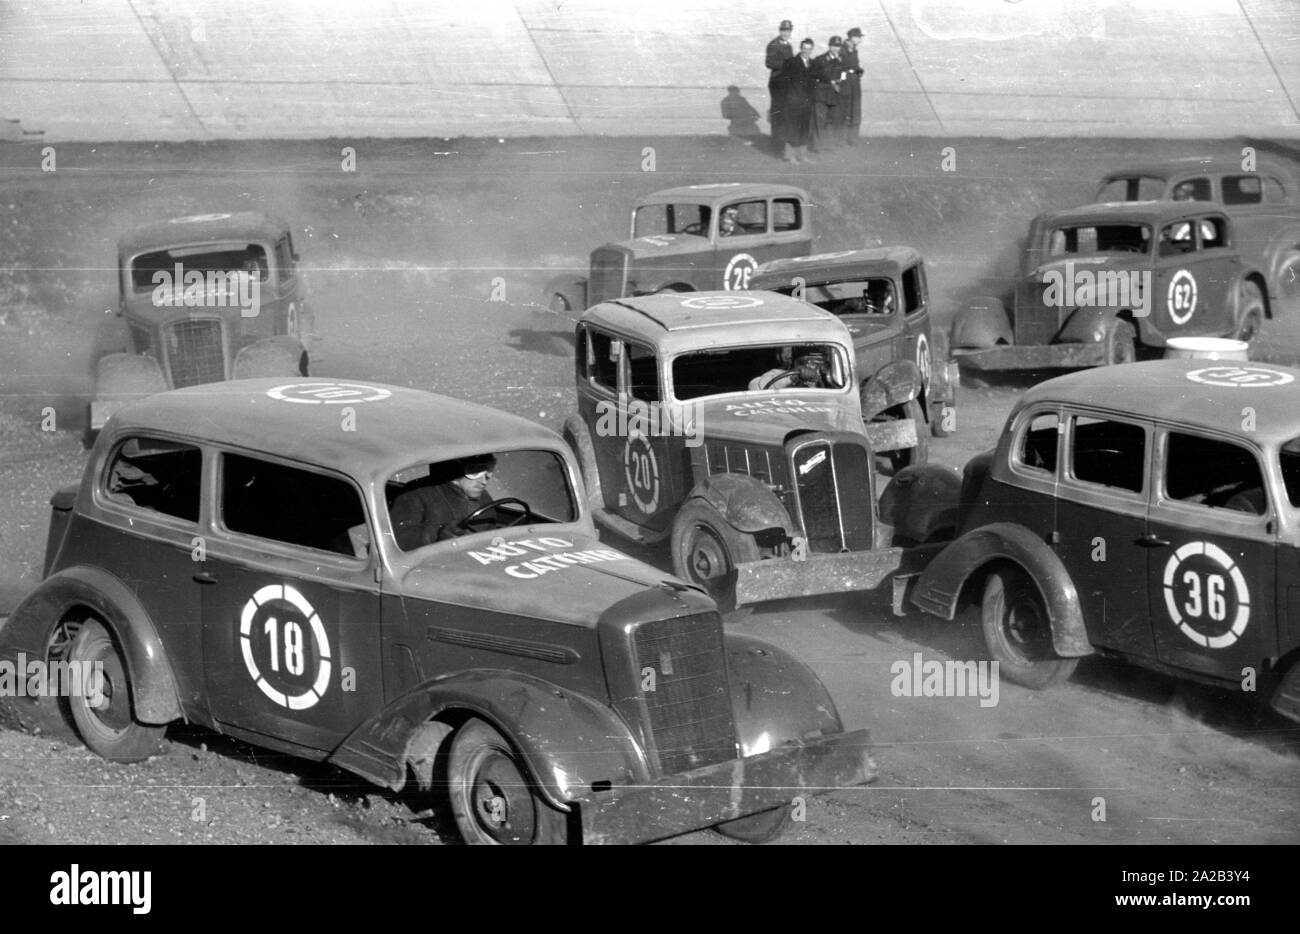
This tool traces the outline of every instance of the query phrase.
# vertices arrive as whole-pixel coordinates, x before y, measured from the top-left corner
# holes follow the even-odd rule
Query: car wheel
[[[1000,663],[1001,673],[1013,682],[1034,689],[1042,689],[1066,680],[1077,666],[1077,659],[1057,657],[1053,649],[1049,617],[1037,584],[1018,566],[994,571],[986,581],[982,603],[982,624],[986,642],[994,660]]]
[[[453,737],[448,762],[448,780],[451,809],[465,843],[494,845],[561,844],[567,841],[567,815],[552,807],[537,792],[516,752],[497,730],[481,719],[471,718],[464,723]]]
[[[124,660],[108,630],[99,622],[88,620],[82,624],[66,651],[66,659],[73,664],[74,677],[80,677],[79,671],[95,670],[101,673],[94,685],[91,674],[81,681],[80,690],[74,689],[67,696],[68,709],[79,734],[89,749],[108,760],[125,763],[141,761],[159,752],[166,727],[139,723],[133,716],[133,689]]]
[[[1258,286],[1251,282],[1244,282],[1239,286],[1238,310],[1239,308],[1238,324],[1234,337],[1252,346],[1262,329],[1264,321],[1264,301]]]
[[[1114,320],[1105,332],[1104,343],[1104,365],[1115,365],[1136,362],[1136,333],[1133,327],[1129,322],[1122,320]]]
[[[917,442],[916,446],[902,450],[885,452],[895,475],[902,468],[923,464],[928,461],[929,429],[924,417],[924,413],[919,399],[911,399],[903,406],[903,417],[915,420]]]
[[[761,844],[774,841],[788,832],[793,824],[792,807],[787,804],[779,807],[715,825],[712,829],[724,837],[751,844]]]
[[[671,536],[674,571],[678,576],[706,590],[724,614],[735,610],[736,565],[760,559],[759,547],[753,536],[734,529],[713,506],[701,500],[692,500],[684,504],[675,517]]]

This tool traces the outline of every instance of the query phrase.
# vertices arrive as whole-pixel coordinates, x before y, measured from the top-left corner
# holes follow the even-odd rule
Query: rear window
[[[1263,187],[1259,176],[1250,175],[1224,177],[1222,181],[1223,197],[1223,203],[1231,205],[1236,204],[1251,204],[1263,202]]]
[[[1099,202],[1118,202],[1161,199],[1164,193],[1165,179],[1144,176],[1113,179],[1106,183],[1101,189],[1096,199]]]
[[[1023,431],[1016,452],[1016,461],[1022,467],[1048,474],[1054,474],[1056,470],[1058,440],[1060,421],[1058,414],[1054,412],[1035,415]]]
[[[112,457],[105,478],[105,491],[111,500],[192,522],[198,522],[200,502],[201,453],[197,447],[177,442],[139,437],[124,441]]]
[[[773,230],[777,232],[797,230],[802,227],[802,212],[800,202],[796,199],[788,199],[778,198],[773,203]]]

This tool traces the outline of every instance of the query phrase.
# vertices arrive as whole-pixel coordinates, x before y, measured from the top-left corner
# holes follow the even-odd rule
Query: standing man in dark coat
[[[832,36],[828,43],[828,50],[815,60],[817,75],[815,149],[834,149],[843,144],[843,124],[847,70],[842,55],[842,39],[838,36]]]
[[[785,145],[784,157],[787,162],[813,162],[807,153],[807,147],[812,144],[815,124],[814,98],[817,81],[817,72],[812,60],[813,40],[806,37],[800,44],[799,53],[788,60],[782,70],[779,83],[783,91],[781,110],[783,119],[782,138]]]
[[[848,76],[843,86],[844,110],[842,123],[845,143],[849,146],[855,146],[859,136],[862,115],[861,110],[861,78],[863,74],[858,49],[862,36],[861,29],[854,27],[848,30],[841,56],[844,61]]]
[[[779,155],[783,152],[781,105],[784,94],[780,80],[780,76],[785,63],[796,54],[790,41],[793,28],[792,22],[784,19],[779,26],[779,35],[768,43],[766,50],[766,66],[769,71],[769,79],[768,83],[770,102],[768,117],[772,132],[773,151]]]

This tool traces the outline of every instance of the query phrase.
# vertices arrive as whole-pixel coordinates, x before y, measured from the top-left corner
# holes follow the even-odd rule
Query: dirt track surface
[[[737,139],[374,142],[357,144],[358,172],[340,172],[340,143],[59,147],[57,172],[41,173],[35,147],[0,147],[4,218],[0,238],[0,616],[39,580],[50,492],[79,478],[84,461],[79,439],[93,356],[122,338],[114,330],[113,242],[126,226],[161,217],[245,207],[278,213],[292,222],[326,351],[315,374],[379,380],[473,398],[557,427],[572,405],[569,325],[540,306],[544,280],[564,267],[582,268],[593,245],[624,236],[634,196],[673,184],[744,180],[796,181],[814,197],[816,250],[906,242],[927,255],[936,316],[945,323],[962,297],[1002,289],[1031,214],[1088,200],[1096,177],[1115,164],[1193,153],[1233,155],[1238,143],[956,141],[957,172],[941,173],[939,145],[931,140],[884,140],[793,173]],[[791,649],[823,677],[848,727],[872,729],[881,773],[875,785],[815,798],[789,840],[795,843],[1037,842],[1042,843],[1300,843],[1300,729],[1233,696],[1098,659],[1086,660],[1067,686],[1038,694],[1003,682],[997,707],[981,707],[977,699],[893,697],[890,666],[901,659],[983,658],[978,626],[890,616],[889,608],[857,597],[766,607],[736,627]],[[333,769],[263,752],[198,729],[176,728],[165,754],[137,767],[103,763],[70,738],[0,729],[0,842],[436,842],[456,839],[445,814],[417,796],[389,794]],[[932,459],[956,466],[993,443],[1017,387],[962,392],[957,436],[932,443]],[[1270,347],[1281,354],[1300,347],[1294,334],[1275,332]],[[645,146],[654,146],[657,172],[641,172]],[[59,432],[41,430],[46,406],[53,407]],[[506,302],[489,301],[497,278],[504,281]],[[702,832],[679,842],[723,842]],[[663,565],[666,554],[633,552]],[[1104,797],[1106,820],[1093,819]]]

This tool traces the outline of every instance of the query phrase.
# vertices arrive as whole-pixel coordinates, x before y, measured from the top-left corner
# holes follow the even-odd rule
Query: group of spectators
[[[793,23],[786,19],[779,24],[779,34],[766,47],[766,66],[769,70],[770,121],[775,152],[789,162],[811,162],[810,151],[823,151],[856,144],[861,122],[861,69],[857,53],[862,36],[860,28],[849,29],[845,38],[831,35],[826,52],[813,57],[815,42],[810,38],[804,38],[796,51],[791,42]]]

